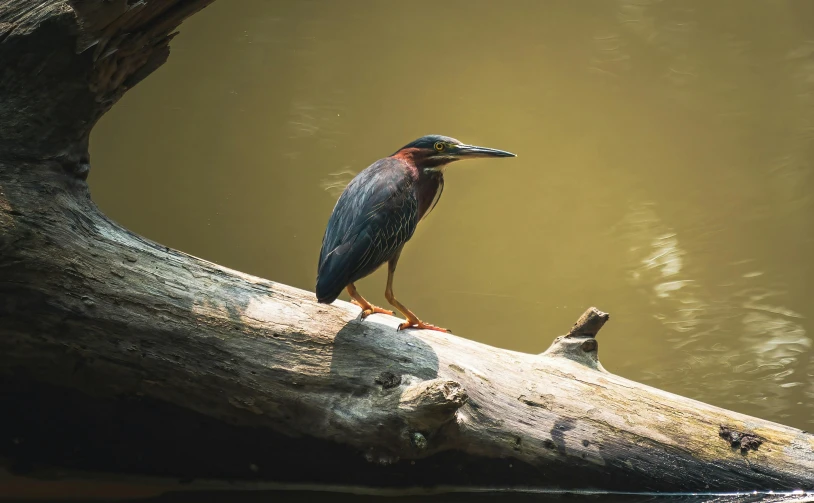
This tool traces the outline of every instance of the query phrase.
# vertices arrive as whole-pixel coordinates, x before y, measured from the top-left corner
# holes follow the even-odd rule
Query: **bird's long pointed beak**
[[[516,154],[506,151],[490,148],[471,145],[459,145],[457,148],[455,154],[463,158],[500,157],[516,157]]]

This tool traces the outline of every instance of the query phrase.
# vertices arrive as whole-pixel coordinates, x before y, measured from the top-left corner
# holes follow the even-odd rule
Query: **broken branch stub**
[[[588,337],[595,338],[598,332],[609,318],[609,314],[601,311],[594,307],[590,307],[583,313],[566,336],[567,337]]]
[[[595,337],[609,318],[609,314],[601,311],[594,307],[590,307],[580,317],[567,334],[556,338],[551,346],[541,355],[551,357],[564,357],[593,369],[606,372],[598,360],[598,342]]]

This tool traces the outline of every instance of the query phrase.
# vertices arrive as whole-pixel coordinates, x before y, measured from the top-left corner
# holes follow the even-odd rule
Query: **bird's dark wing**
[[[373,164],[354,178],[340,197],[329,220],[323,240],[319,263],[316,290],[318,301],[328,303],[333,302],[347,285],[372,273],[381,265],[391,259],[412,236],[418,222],[418,203],[413,188],[413,180],[406,168],[399,160],[386,158]]]

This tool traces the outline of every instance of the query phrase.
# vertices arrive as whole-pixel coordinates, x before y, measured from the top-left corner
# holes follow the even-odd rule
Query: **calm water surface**
[[[242,0],[217,2],[183,24],[168,63],[129,93],[98,125],[92,139],[93,170],[90,181],[94,199],[112,218],[148,238],[227,266],[312,291],[323,230],[339,192],[355,173],[421,135],[435,133],[518,153],[517,159],[452,164],[442,201],[404,250],[395,281],[398,297],[422,318],[470,339],[523,352],[541,352],[591,304],[613,315],[600,335],[600,359],[611,372],[709,403],[805,429],[814,426],[814,300],[814,2],[741,0],[421,1]],[[384,305],[384,270],[357,284],[370,300]]]

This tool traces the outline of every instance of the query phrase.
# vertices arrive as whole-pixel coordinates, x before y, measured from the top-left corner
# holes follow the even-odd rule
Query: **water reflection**
[[[227,487],[220,483],[212,481],[177,483],[166,480],[156,480],[151,483],[112,480],[99,482],[82,479],[65,479],[46,481],[16,476],[0,471],[0,491],[6,497],[42,502],[49,501],[127,501],[147,503],[218,502],[227,501],[236,503],[263,502],[299,502],[304,501],[337,503],[341,502],[364,503],[392,502],[403,503],[423,502],[432,503],[472,502],[519,503],[566,502],[621,503],[814,503],[814,493],[805,491],[777,492],[772,491],[735,493],[626,493],[616,492],[539,490],[531,488],[482,489],[474,488],[462,488],[458,491],[448,487],[446,491],[413,489],[402,495],[382,489],[358,487],[312,486],[307,487],[282,485],[271,483],[247,483],[233,482]]]
[[[356,172],[347,169],[334,173],[330,173],[327,177],[322,180],[321,187],[333,198],[338,199],[346,187],[355,176]]]
[[[677,332],[680,336],[666,336],[666,340],[677,353],[678,366],[672,368],[650,369],[646,371],[649,381],[667,386],[700,376],[715,383],[713,389],[707,388],[705,393],[715,395],[717,402],[732,408],[752,408],[757,415],[775,414],[788,417],[782,410],[810,405],[797,398],[800,394],[789,392],[789,388],[810,387],[810,376],[806,375],[812,344],[802,323],[803,315],[780,304],[789,292],[776,283],[772,289],[753,285],[757,282],[768,284],[764,272],[754,270],[738,275],[731,271],[726,282],[710,287],[702,280],[693,278],[683,271],[686,262],[693,259],[680,246],[679,235],[662,223],[657,214],[655,203],[643,203],[633,207],[619,227],[620,232],[633,244],[630,249],[632,267],[629,272],[629,280],[654,306],[654,317],[670,332]],[[735,268],[754,265],[752,260],[742,260],[732,264]]]
[[[774,493],[714,494],[612,494],[580,493],[507,492],[459,493],[414,496],[388,497],[364,495],[293,491],[271,493],[260,491],[239,493],[231,492],[207,492],[169,493],[160,497],[136,501],[145,502],[164,503],[232,501],[236,503],[264,502],[271,498],[277,502],[323,501],[335,503],[345,501],[354,503],[392,501],[399,503],[469,503],[475,501],[479,502],[510,503],[581,502],[604,503],[809,503],[814,501],[814,494]]]
[[[632,242],[629,250],[634,265],[629,272],[629,280],[633,286],[648,288],[651,293],[644,293],[651,298],[650,303],[659,309],[651,314],[668,329],[682,334],[681,338],[673,337],[667,340],[674,343],[676,348],[682,347],[701,336],[703,333],[686,333],[697,329],[706,313],[707,304],[699,298],[700,285],[682,273],[686,252],[680,248],[677,233],[667,228],[660,220],[654,210],[655,203],[643,203],[633,207],[619,228],[619,232]]]

